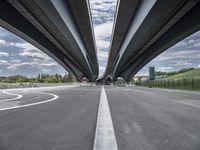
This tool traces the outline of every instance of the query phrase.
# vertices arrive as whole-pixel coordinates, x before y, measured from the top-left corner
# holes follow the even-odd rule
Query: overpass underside
[[[6,29],[16,34],[47,54],[55,60],[71,73],[72,73],[78,82],[85,78],[92,82],[96,81],[99,73],[96,48],[88,0],[6,0],[2,0],[0,7],[0,25]],[[154,58],[181,40],[200,29],[200,4],[199,0],[169,0],[165,1],[161,0],[120,0],[118,4],[115,20],[114,21],[113,36],[112,36],[108,62],[104,76],[99,79],[99,81],[115,81],[119,76],[127,81],[130,81],[135,74],[145,65]]]
[[[90,17],[90,10],[89,12],[87,1],[83,0],[79,0],[79,5],[72,0],[65,1],[65,0],[52,1],[42,0],[2,0],[0,6],[0,25],[4,28],[14,33],[25,40],[44,52],[51,57],[61,65],[79,81],[84,77],[88,78],[91,81],[95,81],[98,76],[98,65],[96,52],[96,48],[94,40],[93,29]],[[84,16],[79,16],[81,12]]]
[[[140,0],[142,1],[121,0],[118,7],[117,13],[115,19],[115,23],[113,31],[113,35],[109,57],[108,64],[104,75],[100,80],[107,80],[110,75],[114,81],[119,77],[121,77],[127,81],[130,81],[135,74],[145,65],[157,56],[178,42],[200,29],[200,4],[199,0],[169,0],[165,1],[161,0],[154,1]]]

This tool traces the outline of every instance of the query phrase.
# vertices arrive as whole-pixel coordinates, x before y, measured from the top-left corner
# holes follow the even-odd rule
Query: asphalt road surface
[[[42,88],[22,89],[0,90],[0,150],[92,150],[94,143],[100,98],[101,90],[101,86],[95,86],[93,87],[60,87]],[[108,107],[102,109],[110,112],[118,148],[120,150],[200,150],[200,92],[194,92],[174,90],[155,89],[131,87],[125,87],[105,86],[105,91],[107,95]],[[101,112],[103,116],[110,113]],[[105,98],[107,96],[101,96]],[[104,123],[104,118],[102,118]]]
[[[68,88],[64,87],[60,88],[59,87],[55,88],[47,88],[49,89],[41,88],[26,91],[20,90],[12,90],[8,92],[15,93],[23,95],[23,97],[16,100],[12,100],[13,104],[15,102],[22,102],[19,105],[23,106],[25,102],[29,104],[48,100],[54,98],[54,95],[43,94],[46,93],[50,93],[59,96],[59,98],[49,102],[36,105],[0,111],[0,150],[80,150],[87,150],[92,149],[94,140],[96,124],[96,119],[98,108],[99,99],[100,93],[100,87],[91,88],[89,87],[80,88],[78,87]],[[0,100],[5,99],[5,93],[0,92],[4,96],[0,96]],[[7,96],[11,98],[15,96],[9,95]],[[7,105],[3,104],[5,109]],[[11,102],[11,101],[7,101],[7,103]],[[10,107],[14,107],[13,105]]]
[[[115,131],[119,150],[187,150],[200,150],[200,93],[192,92],[184,92],[176,90],[164,90],[144,88],[124,88],[110,87],[106,89],[109,103]]]

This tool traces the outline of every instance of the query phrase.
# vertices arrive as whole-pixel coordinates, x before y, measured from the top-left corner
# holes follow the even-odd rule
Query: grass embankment
[[[165,88],[179,89],[192,90],[199,90],[200,92],[200,68],[198,68],[185,72],[174,75],[168,76],[168,77],[157,80],[140,83],[140,85],[152,87]]]
[[[200,78],[200,68],[196,68],[198,69],[194,69],[186,72],[171,76],[167,77],[168,79],[183,78],[187,79],[196,78]]]
[[[174,75],[168,77],[163,79],[157,80],[150,82],[150,86],[155,87],[172,88],[177,89],[194,90],[200,90],[200,69],[198,68],[186,72]]]

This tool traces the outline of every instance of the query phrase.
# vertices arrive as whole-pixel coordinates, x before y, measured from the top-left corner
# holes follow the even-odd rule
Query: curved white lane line
[[[15,100],[19,99],[23,97],[23,95],[12,93],[5,91],[1,92],[5,94],[12,95],[16,96],[18,97],[6,99],[0,100],[0,102],[3,102]]]
[[[21,105],[10,107],[5,108],[1,108],[0,111],[4,110],[8,110],[18,108],[27,107],[41,104],[53,101],[59,98],[59,96],[54,94],[48,93],[38,92],[34,92],[32,93],[37,93],[49,95],[53,96],[53,98],[39,102],[27,104]]]

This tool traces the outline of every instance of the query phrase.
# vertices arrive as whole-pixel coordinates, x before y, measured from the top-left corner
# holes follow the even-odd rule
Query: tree
[[[73,83],[74,82],[73,78],[71,74],[68,74],[66,78],[66,82],[69,83]]]

